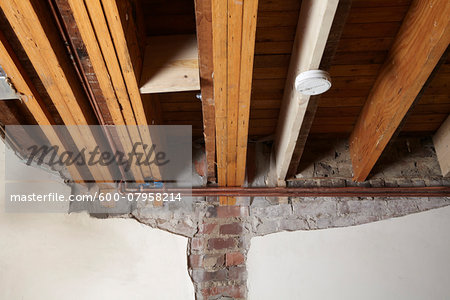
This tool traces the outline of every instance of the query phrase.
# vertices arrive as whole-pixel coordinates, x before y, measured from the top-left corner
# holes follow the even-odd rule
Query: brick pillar
[[[248,206],[220,206],[217,202],[208,207],[201,223],[197,234],[190,240],[189,255],[189,271],[195,286],[197,300],[220,299],[245,299],[247,295],[247,289],[246,285],[247,273],[245,263],[250,238],[248,232],[243,226],[249,214],[249,210]]]

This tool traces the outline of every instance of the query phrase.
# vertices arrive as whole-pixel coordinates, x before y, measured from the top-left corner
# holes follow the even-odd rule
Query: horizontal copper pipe
[[[362,187],[314,188],[270,187],[255,188],[241,187],[206,187],[187,189],[178,188],[162,189],[152,189],[128,188],[125,184],[121,184],[119,190],[123,193],[180,193],[184,195],[189,195],[197,197],[211,197],[218,196],[241,197],[255,197],[259,196],[264,197],[450,197],[450,187],[406,187],[374,188]]]

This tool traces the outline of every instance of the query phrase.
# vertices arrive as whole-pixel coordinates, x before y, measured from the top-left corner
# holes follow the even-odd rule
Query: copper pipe
[[[267,187],[257,188],[235,187],[191,188],[193,189],[179,188],[157,189],[151,189],[131,188],[127,187],[126,183],[120,182],[118,191],[124,194],[131,193],[180,193],[184,195],[199,197],[219,196],[240,197],[255,197],[259,196],[264,197],[391,197],[450,197],[450,187],[440,186],[442,187],[407,187],[385,188],[349,187],[327,188],[289,188],[277,187],[273,188]]]

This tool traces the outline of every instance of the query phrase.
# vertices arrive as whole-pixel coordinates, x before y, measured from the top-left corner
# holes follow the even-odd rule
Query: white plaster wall
[[[0,142],[0,299],[31,299],[35,300],[72,299],[194,299],[194,289],[187,271],[187,238],[182,237],[148,227],[130,219],[107,219],[103,220],[91,218],[86,214],[13,214],[4,212],[4,144]],[[31,171],[38,178],[45,178],[46,182],[41,184],[40,191],[70,194],[70,189],[55,177],[51,178],[41,170],[35,169]],[[17,159],[17,167],[21,168],[21,164]]]
[[[294,232],[285,232],[252,239],[248,256],[249,290],[249,299],[263,300],[268,299],[384,299],[450,299],[450,207],[446,207],[408,216],[352,227],[314,231]]]

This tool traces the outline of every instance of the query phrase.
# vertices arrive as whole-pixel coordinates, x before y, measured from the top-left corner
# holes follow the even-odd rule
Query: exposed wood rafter
[[[244,184],[247,146],[248,125],[253,65],[258,0],[234,1],[226,1],[212,0],[214,84],[214,99],[216,107],[216,134],[218,183],[222,186],[239,186]]]
[[[155,120],[159,118],[156,114],[156,112],[152,110],[154,106],[150,105],[147,106],[148,110],[145,110],[141,95],[139,89],[139,84],[142,66],[143,66],[143,47],[140,41],[139,32],[137,26],[137,20],[133,20],[133,7],[132,9],[133,2],[129,1],[107,0],[102,0],[101,2],[104,13],[109,29],[123,78],[137,125],[149,125],[156,124]],[[155,138],[151,136],[150,132],[147,126],[139,126],[139,131],[142,141],[149,146]],[[162,178],[158,166],[151,165],[150,174],[145,167],[143,170],[144,177],[158,179]],[[150,159],[154,159],[154,153],[152,153]]]
[[[200,78],[200,83],[202,99],[203,134],[204,136],[207,167],[207,178],[209,182],[216,182],[215,165],[216,150],[215,139],[215,118],[214,95],[213,75],[214,71],[213,60],[213,46],[212,23],[212,18],[211,1],[195,0],[195,5],[196,21],[199,64]]]
[[[312,117],[306,118],[310,100],[309,96],[303,95],[296,91],[294,83],[297,75],[305,71],[315,69],[319,67],[328,37],[338,5],[338,0],[317,1],[313,0],[304,0],[302,3],[290,62],[276,134],[276,138],[273,151],[273,163],[271,163],[271,168],[269,182],[270,185],[284,185],[284,181],[286,177],[302,126],[305,121],[309,123],[312,121]],[[305,129],[309,130],[307,125]]]
[[[139,133],[136,127],[136,121],[131,106],[115,52],[114,46],[112,42],[100,2],[97,0],[88,1],[86,7],[84,2],[76,0],[69,0],[74,19],[88,53],[101,90],[104,97],[114,125],[119,125],[114,128],[116,131],[116,136],[121,137],[117,142],[121,144],[126,153],[130,153],[133,147],[133,144],[140,141]],[[143,182],[144,178],[141,168],[138,167],[131,170],[134,179],[139,182]],[[128,130],[122,125],[131,125]]]
[[[55,131],[50,125],[55,125],[53,118],[47,109],[40,96],[9,44],[4,35],[0,31],[0,64],[10,79],[14,86],[20,94],[26,97],[26,101],[23,102],[35,119],[38,125],[40,125],[43,132],[46,137],[51,144],[58,146],[60,154],[65,151],[65,147]],[[73,178],[82,178],[82,177],[78,169],[73,165],[68,166],[68,170],[72,177]]]
[[[214,76],[214,96],[215,110],[216,132],[216,146],[217,168],[217,174],[218,184],[221,186],[227,186],[227,22],[227,2],[220,0],[211,0],[212,4],[212,19],[213,41],[213,54]]]
[[[319,68],[321,70],[329,71],[334,56],[338,48],[338,46],[351,6],[352,0],[340,0],[335,15],[328,39],[324,51]],[[286,177],[288,178],[293,177],[296,175],[298,168],[314,119],[318,106],[320,100],[320,96],[312,96],[309,100],[298,137],[296,143]]]
[[[28,56],[58,111],[71,134],[76,145],[80,149],[92,147],[97,144],[93,134],[87,126],[72,127],[68,125],[93,125],[98,124],[72,67],[59,35],[44,3],[40,1],[0,1],[0,6]],[[111,175],[107,167],[92,166],[88,168],[96,181],[112,181]]]
[[[256,0],[244,1],[243,14],[242,45],[241,45],[240,79],[238,109],[238,123],[236,166],[236,185],[241,186],[244,184],[246,172],[246,164],[247,153],[250,105],[251,94],[253,73],[253,69],[255,45],[255,37],[257,21],[258,1]]]
[[[103,9],[117,55],[121,70],[132,105],[136,120],[138,125],[145,125],[152,124],[150,115],[147,120],[144,109],[138,85],[140,77],[143,60],[142,50],[139,45],[136,27],[131,18],[131,10],[129,1],[107,0],[102,0]]]
[[[403,119],[412,106],[420,91],[448,46],[450,41],[450,1],[437,1],[417,0],[412,3],[393,45],[363,108],[350,138],[350,149],[355,181],[364,181],[401,124]]]

